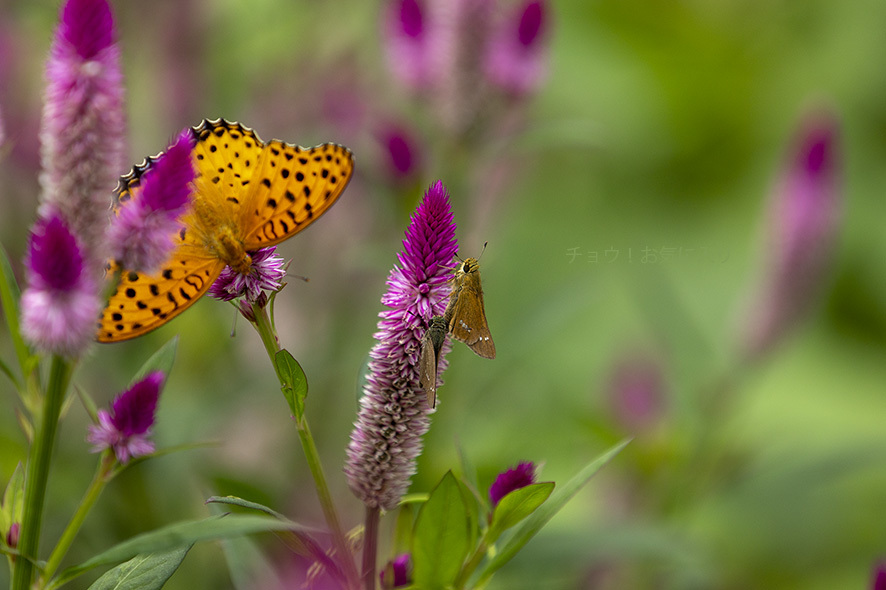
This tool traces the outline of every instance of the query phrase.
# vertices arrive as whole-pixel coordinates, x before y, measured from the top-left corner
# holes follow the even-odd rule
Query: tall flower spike
[[[429,427],[429,410],[419,383],[419,357],[424,325],[418,318],[428,319],[444,312],[457,246],[454,223],[447,192],[441,181],[426,190],[424,198],[412,216],[398,260],[387,281],[388,289],[381,301],[390,309],[381,312],[376,335],[377,343],[370,353],[369,373],[361,401],[361,407],[351,437],[344,469],[351,489],[367,506],[387,510],[393,509],[408,488],[410,479],[416,470],[415,462],[422,449],[422,437]],[[447,342],[440,353],[442,357],[450,350]],[[438,372],[445,370],[446,361],[442,359]]]
[[[485,71],[491,82],[505,91],[517,96],[524,95],[536,89],[545,74],[545,38],[546,12],[545,3],[541,0],[534,0],[524,4],[518,12],[501,23],[493,35],[487,50],[485,62]]]
[[[42,191],[40,216],[47,217],[54,212],[61,214],[81,243],[88,267],[98,273],[106,258],[104,237],[108,222],[109,200],[117,179],[125,164],[125,122],[119,48],[116,43],[113,18],[107,0],[67,0],[61,10],[61,21],[56,31],[46,69],[47,84],[41,129],[41,149],[43,168],[41,179]]]
[[[145,173],[141,181],[141,189],[133,199],[120,207],[119,214],[113,221],[108,236],[112,257],[125,269],[153,275],[166,260],[174,247],[173,237],[182,227],[177,218],[186,210],[191,194],[191,184],[195,176],[191,155],[193,140],[190,130],[186,130],[179,135],[177,140]]]
[[[28,285],[21,297],[22,331],[25,337],[40,350],[73,358],[78,356],[87,348],[94,338],[95,322],[100,310],[98,288],[91,273],[84,266],[84,261],[77,239],[70,231],[62,218],[56,215],[44,220],[38,220],[32,231],[26,262]]]
[[[428,89],[432,82],[434,74],[426,3],[421,0],[393,0],[388,2],[383,15],[383,31],[388,62],[392,72],[404,85],[415,90]]]
[[[489,491],[490,499],[493,508],[498,504],[501,499],[509,493],[526,486],[535,483],[535,465],[531,462],[521,462],[515,467],[507,470],[497,476]]]
[[[772,198],[769,222],[769,252],[762,282],[743,335],[744,349],[752,357],[762,354],[782,338],[789,329],[803,317],[819,292],[827,271],[837,232],[842,199],[839,184],[840,169],[837,119],[829,113],[809,115],[802,123],[796,147]]]
[[[94,445],[93,451],[98,452],[110,447],[113,450],[119,462],[125,464],[132,458],[149,454],[154,451],[154,444],[148,438],[154,422],[157,403],[164,380],[163,372],[155,371],[118,396],[112,403],[110,411],[102,409],[98,411],[99,424],[89,426],[88,441]]]

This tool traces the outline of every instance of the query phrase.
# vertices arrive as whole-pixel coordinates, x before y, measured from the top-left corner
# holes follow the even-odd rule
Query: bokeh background
[[[446,96],[405,87],[389,67],[381,1],[157,0],[113,2],[124,60],[132,163],[161,150],[177,132],[206,118],[224,117],[253,127],[259,135],[308,145],[331,140],[350,146],[357,156],[357,174],[339,203],[319,222],[280,248],[298,275],[276,299],[281,343],[299,359],[309,378],[308,416],[347,527],[359,525],[363,509],[348,490],[341,468],[382,294],[411,211],[429,183],[441,178],[451,190],[462,255],[481,256],[487,315],[499,356],[491,362],[455,345],[412,491],[425,492],[466,454],[487,487],[496,473],[523,459],[542,463],[541,479],[564,482],[588,461],[625,436],[636,437],[493,581],[491,588],[786,588],[866,588],[878,559],[886,556],[886,211],[886,35],[886,3],[873,0],[627,0],[564,0],[544,3],[544,80],[523,95],[480,94],[480,106],[453,123],[451,105],[482,85],[453,86]],[[95,346],[75,377],[101,404],[125,387],[135,370],[162,344],[179,335],[177,363],[161,399],[156,436],[160,447],[209,440],[215,445],[148,461],[128,471],[108,488],[90,516],[68,560],[72,564],[134,534],[180,519],[205,517],[208,495],[233,494],[266,504],[306,524],[323,523],[295,431],[258,337],[241,318],[232,339],[233,307],[208,299],[158,331],[124,344]],[[839,228],[801,318],[753,361],[741,356],[741,335],[759,313],[753,296],[778,257],[771,237],[770,202],[809,110],[832,112],[838,120]],[[18,272],[39,194],[39,131],[43,69],[58,11],[57,2],[3,0],[0,4],[0,112],[6,137],[0,149],[0,236]],[[57,537],[91,478],[95,462],[85,440],[87,417],[75,400],[64,418],[49,489],[44,543]],[[232,588],[219,543],[196,545],[167,588]],[[16,394],[4,379],[0,417],[0,482],[5,482],[27,449],[15,416]],[[299,569],[274,538],[256,539],[279,578],[297,580]],[[411,147],[411,166],[393,167],[389,137],[403,137]],[[496,15],[519,11],[520,3],[498,0]],[[268,569],[250,587],[275,588]],[[11,359],[9,337],[0,332],[0,353]]]

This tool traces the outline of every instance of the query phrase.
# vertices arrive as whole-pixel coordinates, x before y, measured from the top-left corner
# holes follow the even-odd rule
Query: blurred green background
[[[161,150],[181,128],[220,116],[252,126],[260,136],[310,145],[328,140],[346,144],[357,154],[357,175],[341,200],[319,223],[279,248],[308,283],[292,280],[276,301],[281,343],[299,359],[309,378],[308,415],[347,528],[360,524],[363,509],[348,489],[340,467],[357,407],[359,373],[372,344],[384,283],[421,190],[440,177],[450,188],[462,255],[476,256],[490,242],[481,259],[487,315],[499,356],[488,362],[456,344],[411,492],[427,492],[464,452],[478,468],[481,486],[521,459],[543,463],[540,479],[561,482],[625,435],[637,438],[493,580],[491,588],[781,588],[865,588],[877,558],[886,557],[886,236],[886,165],[886,3],[874,0],[677,0],[566,0],[548,3],[548,77],[534,95],[484,111],[483,133],[454,139],[435,119],[433,103],[398,86],[385,65],[379,2],[159,0],[115,3],[126,81],[132,163]],[[208,495],[234,494],[264,503],[308,525],[323,523],[295,431],[258,337],[241,318],[231,339],[234,308],[208,299],[163,328],[131,342],[94,347],[75,379],[102,404],[126,386],[134,371],[163,343],[180,334],[177,363],[161,399],[156,435],[159,447],[213,440],[218,445],[151,460],[128,471],[105,491],[68,558],[73,564],[122,539],[179,519],[204,517]],[[736,368],[736,333],[748,320],[745,302],[774,255],[765,238],[767,203],[803,112],[814,104],[830,104],[839,117],[843,213],[835,250],[810,314],[764,360]],[[0,112],[7,136],[0,152],[0,236],[12,259],[20,262],[38,198],[38,138],[43,66],[57,17],[56,2],[0,1]],[[43,545],[57,537],[92,476],[96,457],[88,453],[85,412],[75,401],[64,419],[49,488]],[[653,423],[625,424],[613,406],[615,368],[646,359],[660,371],[659,407]],[[168,589],[232,587],[218,543],[195,546]],[[390,177],[379,135],[391,122],[411,128],[423,160],[420,171],[405,184]],[[0,425],[0,482],[5,483],[27,448],[15,416],[16,394],[5,380]],[[283,572],[292,566],[274,538],[261,538],[267,557]],[[681,248],[671,260],[641,263],[643,248]],[[705,404],[717,391],[727,391],[729,403],[712,415]],[[614,264],[603,263],[605,250],[621,252]],[[10,339],[3,337],[0,352],[10,360]]]

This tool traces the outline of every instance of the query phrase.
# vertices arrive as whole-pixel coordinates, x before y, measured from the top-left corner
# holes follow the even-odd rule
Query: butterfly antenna
[[[483,253],[484,253],[486,248],[488,244],[488,240],[487,242],[484,242],[484,244],[480,254],[477,258],[478,262],[482,257]]]

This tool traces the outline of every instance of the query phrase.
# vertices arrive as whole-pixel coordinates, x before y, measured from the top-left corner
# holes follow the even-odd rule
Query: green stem
[[[337,515],[330,491],[326,481],[319,455],[305,416],[295,416],[298,433],[305,457],[315,483],[319,501],[332,536],[334,548],[339,555],[350,587],[355,588],[359,585],[358,573],[344,533]],[[282,388],[287,385],[276,364],[276,354],[281,349],[266,308],[253,304],[252,308],[255,319],[254,323],[277,375]]]
[[[34,567],[39,547],[40,531],[50,462],[56,436],[61,408],[73,369],[73,364],[54,354],[52,360],[48,384],[42,410],[42,418],[35,425],[34,441],[31,446],[26,475],[23,519],[19,546],[20,556],[16,561],[12,582],[12,590],[28,590],[34,575]]]
[[[43,588],[57,570],[63,558],[72,544],[90,510],[97,500],[103,489],[113,476],[112,469],[115,464],[115,457],[112,451],[105,451],[102,455],[94,477],[76,512],[61,536],[56,546],[53,550],[44,568],[39,588]]]
[[[454,587],[457,589],[463,589],[470,577],[482,561],[486,555],[488,547],[485,538],[478,545],[468,562],[463,566],[454,583]]]
[[[375,507],[366,506],[363,558],[362,561],[362,571],[364,590],[375,590],[376,586],[376,568],[378,539],[379,517],[379,509]]]

